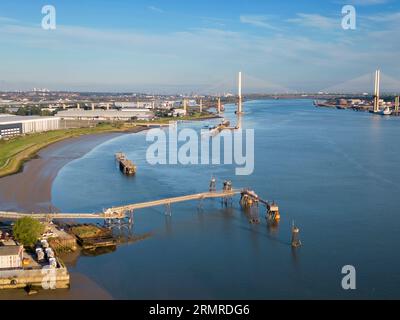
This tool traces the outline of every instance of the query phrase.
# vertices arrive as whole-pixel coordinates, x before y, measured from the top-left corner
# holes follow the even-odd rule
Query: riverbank
[[[11,210],[27,212],[48,212],[52,210],[51,195],[52,184],[58,173],[66,164],[85,155],[97,146],[109,140],[124,134],[124,132],[108,132],[89,135],[77,136],[53,143],[40,150],[35,157],[25,163],[20,171],[15,174],[0,178],[0,210]],[[105,290],[88,277],[73,271],[70,274],[70,289],[46,290],[39,290],[38,294],[32,296],[28,296],[24,289],[16,289],[0,290],[0,300],[5,299],[9,300],[32,299],[112,299],[112,296]],[[73,270],[80,251],[77,251],[78,255],[74,253],[63,257],[62,258],[68,269],[72,268]],[[128,132],[138,132],[146,129],[145,127],[138,127]]]
[[[96,126],[88,128],[82,128],[58,130],[23,136],[17,137],[7,141],[5,140],[0,140],[0,178],[19,172],[22,168],[25,162],[36,156],[37,152],[48,146],[57,142],[76,137],[104,133],[110,133],[115,132],[119,133],[126,132],[136,132],[146,129],[140,125],[136,126],[127,126],[123,124],[101,124]]]
[[[24,164],[22,170],[16,174],[7,176],[0,179],[0,209],[4,210],[30,212],[49,212],[51,209],[51,189],[52,183],[60,169],[69,162],[79,158],[83,156],[98,145],[106,141],[123,134],[122,132],[111,132],[107,133],[100,133],[92,135],[84,135],[66,139],[54,143],[40,150],[34,158]],[[135,131],[130,132],[137,132],[144,129],[140,127]]]
[[[0,141],[0,210],[26,212],[51,212],[53,208],[51,202],[51,189],[52,183],[59,170],[69,162],[83,156],[99,144],[125,133],[136,133],[148,129],[149,122],[134,122],[136,123],[117,125],[109,124],[97,125],[97,127],[60,130],[19,137],[9,141]],[[179,118],[178,121],[199,121],[220,118],[216,115],[205,115]],[[177,121],[177,118],[167,118],[156,122],[167,124],[171,121]]]
[[[128,130],[121,130],[106,132],[96,132],[96,134],[84,134],[71,137],[67,137],[58,141],[53,141],[48,145],[39,149],[35,156],[28,159],[22,166],[18,173],[6,176],[0,179],[0,210],[10,211],[33,212],[49,212],[53,211],[51,195],[52,184],[58,173],[69,162],[82,157],[96,147],[104,142],[124,134],[124,132],[137,132],[149,129],[136,123],[136,127],[131,126]],[[62,289],[54,291],[40,290],[38,294],[28,297],[24,290],[2,290],[0,293],[0,299],[112,299],[112,297],[102,288],[88,278],[74,272],[76,261],[70,262],[71,257],[78,259],[75,253],[62,258],[69,270],[72,269],[71,276],[71,288],[67,290]],[[77,289],[78,287],[82,287],[82,283],[85,283],[85,290]]]

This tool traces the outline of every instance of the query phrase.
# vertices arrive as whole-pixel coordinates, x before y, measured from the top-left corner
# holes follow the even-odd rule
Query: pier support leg
[[[169,203],[167,204],[165,204],[165,215],[172,216],[171,204]]]
[[[226,209],[228,206],[232,206],[232,198],[228,197],[224,197],[222,200],[223,205]]]
[[[204,211],[203,210],[203,199],[200,199],[198,203],[197,210],[200,212]]]
[[[299,228],[295,226],[294,221],[292,224],[292,235],[291,244],[292,248],[297,248],[301,246],[302,244],[300,239],[299,236],[300,229]]]
[[[134,212],[133,210],[131,211],[130,212],[128,220],[129,225],[131,228],[134,224]]]

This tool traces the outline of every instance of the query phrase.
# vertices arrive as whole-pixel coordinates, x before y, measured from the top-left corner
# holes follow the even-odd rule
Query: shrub
[[[44,227],[42,223],[35,219],[30,217],[24,217],[18,220],[17,220],[13,228],[13,233],[16,240],[21,243],[25,246],[31,246],[35,244],[41,235],[44,231]]]

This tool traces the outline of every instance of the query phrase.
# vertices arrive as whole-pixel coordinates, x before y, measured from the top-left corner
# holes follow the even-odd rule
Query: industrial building
[[[1,245],[0,248],[0,269],[20,268],[22,267],[23,253],[23,246],[15,245],[5,246]]]
[[[54,130],[60,129],[60,118],[56,117],[27,116],[0,115],[0,139],[6,137],[16,136],[16,135],[32,133]]]
[[[56,116],[66,120],[93,120],[116,121],[127,121],[135,119],[140,120],[149,120],[154,118],[154,113],[146,109],[131,109],[125,111],[109,110],[92,110],[72,109],[63,111],[59,111]]]
[[[122,109],[126,108],[130,108],[149,109],[154,109],[155,105],[155,101],[141,102],[137,101],[139,102],[114,102],[114,106],[117,108],[122,108]]]

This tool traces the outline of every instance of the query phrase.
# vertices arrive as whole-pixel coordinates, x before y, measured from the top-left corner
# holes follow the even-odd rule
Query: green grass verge
[[[107,124],[100,124],[95,127],[87,128],[70,129],[51,131],[21,136],[8,140],[0,140],[0,177],[2,177],[19,172],[24,162],[34,157],[39,150],[53,143],[63,140],[83,135],[111,132],[121,132],[130,130],[131,128],[119,125]]]
[[[140,125],[152,123],[152,121],[148,122],[145,121],[141,122],[137,121],[133,123],[116,123],[112,124],[108,123],[100,124],[94,127],[86,128],[68,129],[51,131],[21,136],[8,140],[0,140],[0,178],[9,175],[14,174],[20,171],[24,163],[30,159],[36,156],[37,152],[49,145],[59,141],[83,135],[111,132],[126,132],[131,130]],[[213,115],[207,114],[200,114],[198,113],[191,116],[176,118],[163,118],[155,120],[154,123],[161,124],[166,124],[172,121],[182,120],[187,121],[208,119],[213,117]]]

